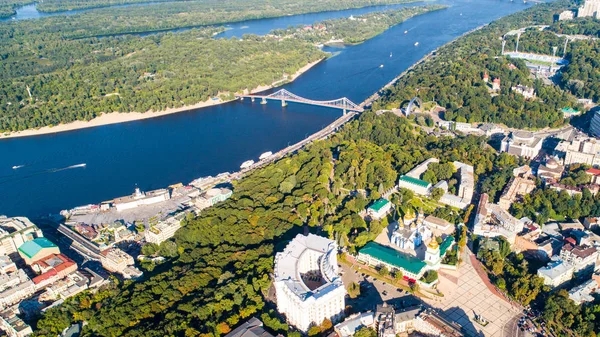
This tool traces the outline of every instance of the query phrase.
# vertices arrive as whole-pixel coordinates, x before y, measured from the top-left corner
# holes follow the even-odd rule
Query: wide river
[[[179,182],[187,183],[198,177],[236,171],[243,161],[256,158],[265,151],[275,152],[317,131],[341,115],[339,110],[292,104],[285,108],[273,101],[266,106],[246,101],[232,103],[145,120],[97,127],[50,135],[0,140],[0,214],[35,217],[90,203],[96,203],[132,193],[136,185],[145,190],[160,188]],[[474,28],[530,6],[520,1],[496,0],[444,0],[451,8],[413,18],[362,44],[339,49],[325,48],[337,55],[314,67],[285,88],[301,96],[317,100],[338,98],[345,96],[358,104],[431,51]],[[250,33],[263,34],[272,29],[299,24],[311,24],[318,20],[353,14],[354,10],[251,21],[233,24],[226,37]],[[85,168],[69,166],[86,163]],[[17,170],[11,167],[25,165]]]

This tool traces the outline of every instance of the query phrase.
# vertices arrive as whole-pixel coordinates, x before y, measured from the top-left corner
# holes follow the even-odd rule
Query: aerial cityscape
[[[600,0],[8,0],[0,1],[0,337],[138,336],[265,337],[273,336],[384,337],[407,336],[580,337],[600,334]]]

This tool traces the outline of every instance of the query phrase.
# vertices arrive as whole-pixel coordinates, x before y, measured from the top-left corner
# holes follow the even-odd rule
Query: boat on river
[[[259,160],[263,160],[268,158],[268,157],[272,156],[273,153],[270,151],[264,153],[259,156]]]
[[[11,169],[16,170],[20,168],[24,167],[24,165],[16,165],[11,167],[13,168]]]
[[[241,170],[242,169],[246,169],[250,167],[254,164],[254,160],[248,160],[244,162],[240,165]]]
[[[415,42],[414,46],[418,46],[419,44],[419,42]]]

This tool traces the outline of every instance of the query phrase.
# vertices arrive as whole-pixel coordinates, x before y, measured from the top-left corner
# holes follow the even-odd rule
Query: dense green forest
[[[42,12],[56,12],[73,10],[84,9],[99,8],[120,5],[141,4],[159,2],[194,1],[192,0],[44,0],[36,5],[37,9]]]
[[[56,52],[45,65],[53,71],[30,75],[23,66],[29,62],[22,58],[18,68],[26,72],[21,76],[0,79],[0,104],[4,107],[0,119],[0,130],[12,131],[70,122],[76,120],[89,120],[104,112],[156,111],[198,103],[223,92],[233,92],[269,84],[281,78],[283,73],[292,74],[304,65],[325,57],[324,53],[305,42],[294,40],[277,41],[271,38],[248,36],[241,40],[211,39],[209,29],[163,34],[142,38],[127,38],[112,40],[77,41],[71,46],[84,45],[83,49],[62,49],[40,51],[37,55]],[[44,68],[30,68],[31,72],[43,71]],[[56,60],[56,64],[52,65],[50,60]],[[73,54],[76,58],[65,58]],[[61,66],[65,68],[53,70]]]
[[[27,39],[34,34],[56,33],[64,37],[77,38],[160,31],[182,28],[221,24],[248,20],[344,9],[409,2],[414,0],[306,0],[301,2],[290,0],[279,1],[261,0],[205,0],[201,1],[182,1],[152,4],[150,5],[95,9],[74,15],[60,16],[54,16],[33,20],[25,20],[0,24],[0,30],[5,30],[15,37],[22,36]]]
[[[219,95],[270,84],[294,73],[306,64],[327,56],[302,39],[287,39],[280,41],[271,37],[246,36],[241,40],[212,39],[222,28],[204,27],[176,33],[160,33],[147,36],[128,35],[104,37],[80,37],[127,31],[143,31],[187,26],[189,17],[194,16],[192,25],[215,23],[311,11],[346,8],[400,2],[389,0],[373,0],[317,1],[298,6],[292,1],[263,4],[259,2],[249,10],[241,10],[246,2],[233,0],[224,2],[178,3],[160,4],[161,12],[147,11],[144,6],[121,8],[117,17],[108,8],[79,15],[13,22],[0,25],[0,104],[3,108],[0,114],[0,132],[15,131],[81,120],[89,120],[104,112],[158,111],[197,103]],[[181,15],[181,11],[192,10],[185,6],[195,6],[192,12]],[[112,24],[120,26],[111,31]],[[411,8],[409,15],[417,15]]]
[[[299,38],[314,43],[318,43],[322,44],[335,39],[345,44],[358,44],[370,39],[380,34],[391,27],[401,23],[414,16],[437,10],[447,8],[447,6],[439,5],[427,5],[429,6],[410,7],[380,12],[374,12],[355,17],[326,20],[309,27],[303,25],[296,27],[292,27],[285,29],[275,30],[271,33],[281,38],[290,37]]]
[[[554,13],[569,5],[569,1],[558,1],[549,4],[545,4],[498,20],[439,49],[436,54],[410,71],[393,86],[383,93],[384,98],[375,104],[375,108],[395,108],[415,96],[419,96],[424,101],[435,101],[446,109],[445,119],[465,122],[494,122],[503,123],[510,127],[521,128],[533,128],[556,127],[564,124],[561,108],[575,105],[574,98],[556,86],[548,86],[539,81],[533,81],[523,60],[511,60],[498,56],[501,51],[501,41],[499,37],[514,29],[534,24],[552,23]],[[524,100],[523,97],[511,91],[510,87],[518,84],[535,86],[539,100]],[[491,78],[501,78],[501,90],[498,95],[490,95],[489,87],[481,78],[486,71]],[[510,67],[512,63],[516,68]]]
[[[71,321],[86,319],[89,323],[84,329],[84,336],[137,336],[194,335],[217,336],[252,315],[259,315],[267,309],[263,295],[270,283],[274,252],[285,246],[285,241],[300,231],[302,225],[309,225],[313,230],[337,239],[340,244],[355,251],[384,229],[385,221],[365,222],[357,213],[378,197],[380,189],[392,186],[398,177],[426,158],[437,156],[444,162],[456,160],[474,164],[477,176],[494,170],[496,157],[493,150],[486,146],[484,138],[470,136],[457,138],[428,136],[408,121],[390,113],[379,116],[368,112],[328,140],[314,143],[305,150],[252,173],[234,185],[234,194],[231,199],[202,213],[198,218],[188,221],[175,237],[178,255],[147,274],[147,280],[118,287],[110,296],[97,300],[90,295],[81,295],[67,301],[65,305],[48,311],[37,325],[37,336],[53,336]],[[359,189],[368,190],[367,197],[350,192]]]
[[[16,14],[15,9],[18,7],[33,3],[35,1],[31,0],[0,0],[0,18],[10,17],[11,16],[15,14]]]
[[[552,24],[549,28],[552,31],[559,34],[578,35],[583,35],[599,37],[600,39],[600,21],[590,17],[584,18],[577,18],[573,20],[563,21],[558,21]]]

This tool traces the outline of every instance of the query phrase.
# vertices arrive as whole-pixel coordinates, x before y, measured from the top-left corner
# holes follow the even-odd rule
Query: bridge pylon
[[[267,104],[267,99],[263,97],[260,104],[264,104],[263,105]]]
[[[255,103],[253,102],[255,102],[255,98],[253,97],[251,97],[251,102]]]
[[[281,101],[281,105],[282,107],[286,107],[288,105],[285,100],[282,99]]]

